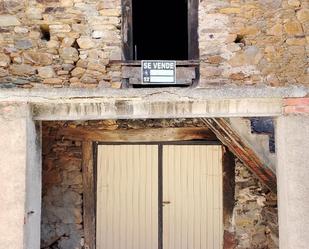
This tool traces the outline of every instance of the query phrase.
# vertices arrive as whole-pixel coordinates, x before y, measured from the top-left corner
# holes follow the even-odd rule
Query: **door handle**
[[[172,203],[169,201],[163,201],[162,204],[165,205]]]

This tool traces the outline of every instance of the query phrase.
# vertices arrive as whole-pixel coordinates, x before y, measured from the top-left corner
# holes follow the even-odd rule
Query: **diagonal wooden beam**
[[[201,118],[202,121],[216,134],[217,138],[233,152],[235,156],[237,156],[252,173],[271,191],[276,193],[277,189],[276,180],[276,176],[274,172],[262,162],[255,152],[248,146],[244,143],[239,135],[233,130],[228,122],[223,118]]]

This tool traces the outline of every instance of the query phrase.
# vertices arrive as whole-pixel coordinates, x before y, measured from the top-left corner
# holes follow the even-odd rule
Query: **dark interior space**
[[[133,25],[134,59],[139,60],[188,60],[188,5],[187,0],[158,0],[154,1],[146,0],[132,0],[133,16]]]

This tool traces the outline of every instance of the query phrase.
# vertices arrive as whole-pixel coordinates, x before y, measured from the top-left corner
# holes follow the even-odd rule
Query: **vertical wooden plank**
[[[158,175],[158,148],[157,146],[155,147],[151,147],[151,162],[152,162],[150,171],[151,177],[151,239],[153,247],[153,249],[157,249],[158,247],[158,218],[158,184],[159,180]]]
[[[122,0],[122,29],[123,35],[122,33],[123,49],[124,59],[127,60],[133,60],[133,25],[132,6],[132,0]]]
[[[207,240],[207,212],[204,212],[204,210],[207,210],[207,163],[202,163],[201,165],[201,210],[202,210],[200,219],[201,223],[201,248],[204,248],[206,244]],[[203,148],[199,148],[200,154],[200,160],[204,162],[207,162],[207,154],[201,149]]]
[[[94,174],[93,143],[90,141],[84,141],[82,145],[82,161],[83,183],[83,206],[84,204],[83,211],[84,227],[85,249],[95,249],[95,208],[95,193]]]
[[[126,163],[128,170],[127,187],[126,185],[127,191],[126,195],[127,197],[127,205],[128,214],[126,218],[127,220],[128,227],[127,234],[128,234],[127,239],[127,248],[130,249],[134,249],[134,243],[133,239],[134,231],[133,227],[136,225],[129,221],[132,219],[129,217],[133,217],[134,213],[134,204],[133,200],[134,192],[134,186],[131,179],[135,178],[134,158],[132,155],[132,148],[128,146],[127,147],[127,154]]]
[[[189,60],[195,60],[199,59],[199,52],[198,33],[198,12],[199,0],[188,0],[188,43],[189,49],[188,53],[189,57]]]

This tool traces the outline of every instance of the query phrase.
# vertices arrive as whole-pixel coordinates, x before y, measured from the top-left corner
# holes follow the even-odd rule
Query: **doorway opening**
[[[127,249],[133,243],[141,243],[133,248],[151,248],[158,249],[160,244],[162,249],[177,248],[196,242],[193,248],[210,249],[215,241],[219,244],[223,242],[223,249],[230,245],[253,248],[258,244],[262,248],[279,248],[274,245],[278,239],[277,210],[276,197],[260,184],[241,162],[224,146],[220,144],[215,134],[199,119],[185,119],[130,119],[86,121],[50,121],[42,123],[42,192],[41,249],[48,249],[90,249],[113,248],[122,249],[116,243],[128,241]],[[223,148],[217,150],[219,156],[209,156],[215,153],[207,153],[209,147],[215,148],[219,146]],[[108,243],[114,244],[108,247],[98,247],[95,243]],[[132,215],[132,204],[141,211]],[[114,202],[108,202],[109,206],[104,207],[109,196]],[[152,218],[152,227],[145,224]],[[222,159],[222,169],[216,163]],[[211,173],[221,169],[220,175]],[[111,237],[109,229],[114,229]],[[253,222],[242,223],[248,219]],[[105,214],[111,214],[107,220]],[[207,243],[206,247],[199,243]],[[147,246],[141,246],[147,242]],[[129,229],[131,225],[135,228]]]
[[[188,29],[188,0],[158,0],[154,2],[142,0],[132,0],[133,28],[133,54],[135,60],[188,60],[188,44],[189,40]]]

